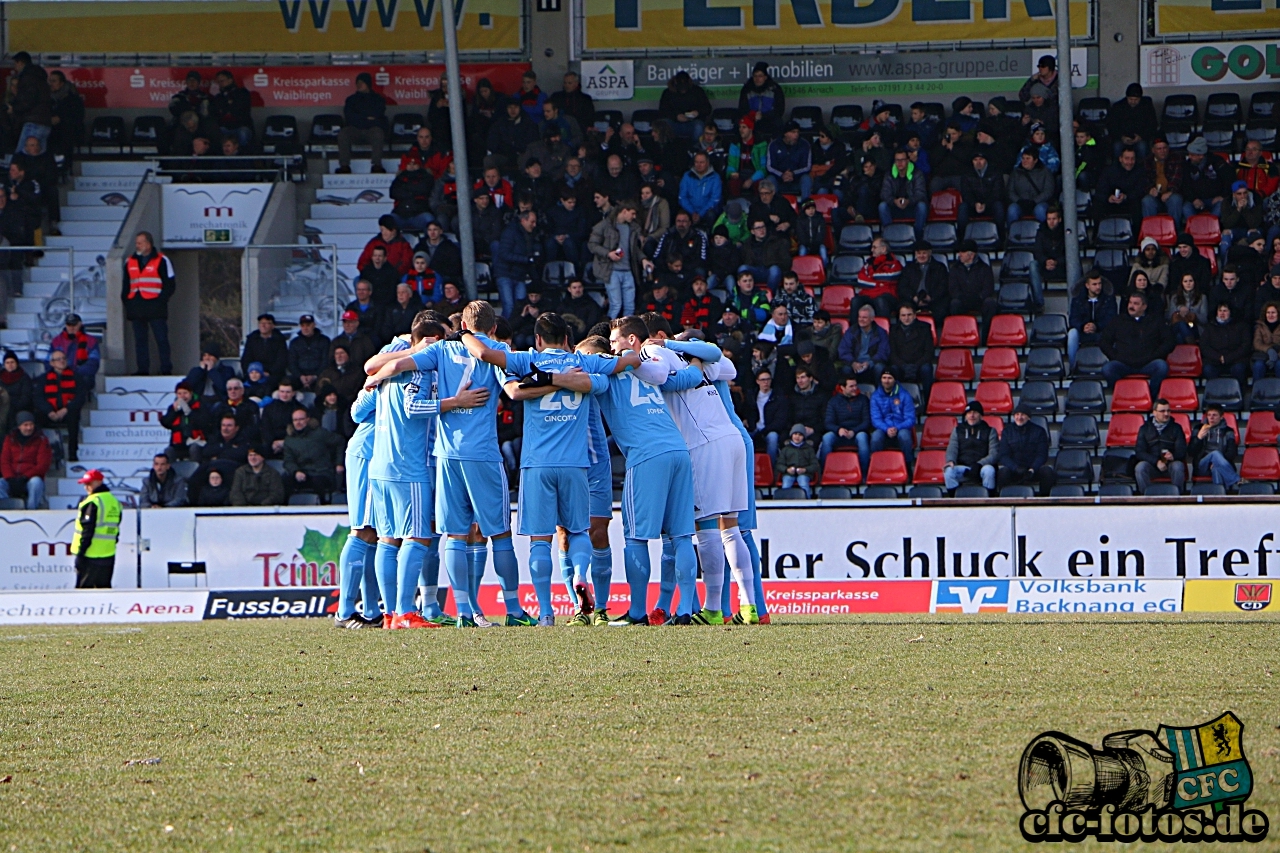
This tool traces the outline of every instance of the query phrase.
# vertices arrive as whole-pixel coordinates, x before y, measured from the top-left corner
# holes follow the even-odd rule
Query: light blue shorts
[[[658,539],[663,533],[673,537],[687,536],[695,534],[693,473],[688,451],[669,451],[627,469],[622,499],[622,515],[625,537],[629,539],[649,540]]]
[[[345,476],[350,529],[355,530],[375,526],[369,475],[369,460],[348,455],[345,460],[346,466]]]
[[[372,502],[374,509],[374,525],[380,537],[396,539],[429,539],[433,537],[431,526],[432,484],[428,482],[408,482],[373,479],[371,483]]]
[[[612,483],[612,468],[610,460],[606,459],[586,469],[590,493],[589,516],[593,518],[612,518],[612,504],[613,500]]]
[[[748,508],[738,513],[738,525],[740,529],[749,530],[757,530],[756,499],[754,460],[755,451],[753,443],[749,436],[744,435],[743,437],[746,448],[748,494]]]
[[[488,537],[510,532],[510,496],[505,466],[502,461],[463,460],[448,458],[437,458],[436,503],[436,523],[440,533],[458,536],[467,535],[473,523],[478,524],[482,535]]]
[[[557,525],[572,533],[585,532],[589,527],[589,509],[590,495],[586,468],[546,467],[522,468],[518,504],[518,532],[525,536],[550,536],[555,534]]]

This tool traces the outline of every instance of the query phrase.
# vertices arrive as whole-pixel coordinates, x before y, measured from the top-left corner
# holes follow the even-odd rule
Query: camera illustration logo
[[[1019,821],[1022,835],[1028,842],[1101,840],[1116,841],[1259,842],[1266,838],[1270,824],[1265,813],[1244,807],[1253,789],[1253,776],[1243,749],[1243,723],[1230,711],[1215,719],[1197,726],[1178,728],[1161,725],[1157,731],[1137,730],[1117,732],[1104,737],[1101,750],[1061,732],[1047,731],[1033,738],[1022,754],[1019,771],[1019,794],[1026,810]]]

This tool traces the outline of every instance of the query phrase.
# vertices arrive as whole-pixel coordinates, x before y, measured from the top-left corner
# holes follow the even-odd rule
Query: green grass
[[[1280,822],[1280,696],[1276,688],[1276,619],[872,618],[733,628],[339,632],[323,620],[233,622],[127,628],[29,628],[0,630],[0,780],[0,850],[648,851],[1021,850],[1016,768],[1025,743],[1044,728],[1059,729],[1096,745],[1112,730],[1202,723],[1230,708],[1245,722],[1244,744],[1257,782],[1250,804]],[[155,757],[160,764],[125,766],[125,761]],[[1280,847],[1275,834],[1256,850]]]

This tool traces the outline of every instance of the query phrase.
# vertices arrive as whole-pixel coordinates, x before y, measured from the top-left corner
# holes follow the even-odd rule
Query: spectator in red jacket
[[[380,247],[386,250],[387,260],[398,272],[400,276],[406,275],[412,267],[413,247],[401,234],[395,218],[390,214],[385,214],[379,218],[379,234],[371,239],[366,245],[357,262],[357,269],[362,270],[369,264],[374,249]]]
[[[47,438],[37,430],[34,417],[31,413],[23,411],[17,415],[17,426],[4,440],[0,455],[0,500],[11,498],[25,498],[26,509],[39,509],[43,507],[45,488],[44,479],[52,464],[52,451]]]
[[[898,280],[904,269],[902,264],[890,250],[887,241],[877,236],[872,242],[871,253],[857,276],[860,291],[851,306],[851,314],[855,318],[859,308],[869,304],[873,306],[877,316],[889,318],[894,316],[898,306],[896,297]]]
[[[398,171],[405,171],[410,160],[416,160],[422,168],[431,174],[435,181],[439,181],[443,179],[449,164],[453,162],[453,154],[448,151],[442,151],[435,145],[431,129],[423,125],[417,132],[415,145],[406,152],[401,159]]]

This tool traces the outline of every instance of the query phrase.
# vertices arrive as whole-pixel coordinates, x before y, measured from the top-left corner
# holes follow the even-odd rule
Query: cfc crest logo
[[[1243,611],[1253,612],[1260,611],[1267,608],[1271,602],[1272,585],[1268,583],[1237,583],[1235,587],[1234,604]]]
[[[1032,739],[1022,754],[1019,771],[1019,794],[1026,809],[1019,823],[1023,837],[1030,842],[1057,841],[1079,842],[1091,837],[1099,841],[1230,842],[1258,842],[1266,837],[1270,826],[1266,813],[1244,807],[1253,789],[1253,777],[1243,748],[1243,723],[1230,711],[1215,719],[1196,726],[1178,728],[1161,725],[1156,731],[1136,730],[1113,733],[1103,739],[1101,750],[1060,732],[1045,732]]]

